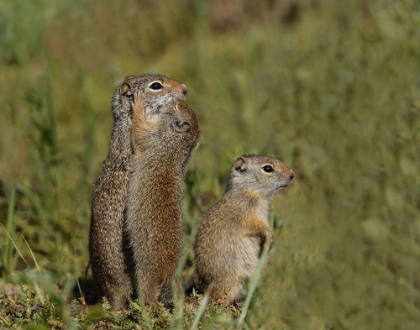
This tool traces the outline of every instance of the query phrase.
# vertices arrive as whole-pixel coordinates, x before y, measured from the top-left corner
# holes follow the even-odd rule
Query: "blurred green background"
[[[251,328],[300,329],[418,329],[420,320],[420,3],[415,0],[357,0],[352,1],[316,0],[149,1],[145,0],[106,1],[0,0],[0,223],[9,228],[10,237],[0,228],[2,286],[13,280],[15,275],[37,267],[65,294],[76,278],[82,278],[88,261],[88,234],[92,185],[107,153],[112,123],[110,100],[116,86],[128,74],[161,73],[188,85],[187,101],[197,114],[202,134],[199,146],[193,151],[186,174],[185,196],[186,248],[189,268],[192,261],[191,232],[204,211],[218,200],[224,191],[228,173],[235,158],[244,153],[255,153],[275,156],[296,172],[295,182],[285,192],[273,199],[271,220],[276,232],[275,248],[248,321]]]

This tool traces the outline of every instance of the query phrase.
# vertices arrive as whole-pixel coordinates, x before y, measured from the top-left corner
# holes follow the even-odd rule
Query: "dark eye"
[[[123,95],[126,97],[131,99],[132,97],[133,99],[133,94],[131,90],[129,90]]]
[[[159,90],[163,88],[163,85],[162,84],[158,82],[155,82],[151,84],[150,87],[151,89],[155,90]]]
[[[270,165],[265,165],[264,167],[263,165],[263,169],[266,173],[270,173],[274,171],[273,167]]]

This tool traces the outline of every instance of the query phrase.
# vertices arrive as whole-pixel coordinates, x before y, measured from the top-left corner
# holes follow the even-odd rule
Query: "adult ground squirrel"
[[[146,118],[139,112],[134,111],[132,133],[134,147],[136,151],[132,159],[126,211],[126,229],[133,255],[134,267],[134,276],[138,293],[148,305],[158,301],[169,307],[173,296],[172,287],[173,277],[182,254],[183,246],[182,194],[183,188],[183,175],[186,163],[192,149],[196,144],[199,134],[199,129],[196,117],[192,110],[182,101],[175,100],[166,107],[162,107],[159,111],[146,112]]]
[[[196,269],[193,277],[196,282],[193,286],[201,293],[209,291],[211,298],[223,305],[241,302],[244,298],[244,280],[253,276],[258,264],[264,245],[271,248],[274,238],[274,234],[268,224],[269,198],[283,189],[290,184],[294,176],[294,172],[278,160],[270,157],[255,155],[244,155],[236,160],[231,171],[226,191],[221,200],[204,214],[199,227],[194,248],[196,259]]]
[[[128,189],[129,171],[129,166],[134,150],[132,144],[131,128],[134,111],[156,111],[170,102],[174,99],[184,100],[187,92],[186,86],[180,83],[160,75],[128,76],[116,90],[112,102],[112,112],[114,121],[109,151],[107,157],[102,163],[102,169],[94,184],[92,199],[89,250],[90,262],[92,270],[96,299],[105,296],[114,308],[121,308],[131,299],[129,295],[133,292],[129,268],[130,258],[126,243],[123,237],[123,221]],[[141,130],[140,126],[136,129]]]

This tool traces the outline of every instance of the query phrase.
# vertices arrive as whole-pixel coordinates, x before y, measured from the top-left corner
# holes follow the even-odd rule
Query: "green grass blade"
[[[12,248],[14,244],[14,220],[15,200],[15,196],[16,192],[14,187],[12,191],[10,200],[8,208],[7,220],[6,229],[2,226],[6,232],[8,238],[6,241],[5,252],[3,256],[3,263],[4,267],[3,274],[3,279],[7,282],[13,269],[11,269],[11,262],[13,249]]]
[[[180,295],[182,296],[174,301],[174,305],[173,316],[170,329],[180,329],[182,328],[182,324],[184,311],[184,295]]]
[[[22,237],[30,252],[33,260],[36,266],[38,272],[40,272],[40,268],[38,264],[35,256],[33,252],[28,243],[23,235],[22,236]]]
[[[17,246],[15,242],[9,234],[5,227],[0,223],[1,226],[4,230],[5,231],[8,238],[12,243],[14,247],[27,266],[29,267],[29,265],[26,260],[23,256],[20,250]]]
[[[248,312],[253,295],[257,287],[261,277],[261,275],[266,264],[268,260],[269,254],[269,250],[267,246],[264,246],[263,252],[258,265],[255,273],[250,282],[249,286],[249,290],[246,297],[245,301],[243,305],[240,317],[238,318],[236,326],[238,327],[242,326],[242,325],[245,320],[247,313]]]
[[[207,304],[209,299],[209,294],[207,293],[205,293],[203,297],[199,307],[197,311],[197,313],[190,328],[190,330],[197,329],[199,324],[199,322],[203,315]]]

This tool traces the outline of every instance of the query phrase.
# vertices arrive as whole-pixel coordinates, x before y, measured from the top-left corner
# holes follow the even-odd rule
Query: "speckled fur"
[[[192,110],[183,101],[175,100],[168,107],[163,107],[158,111],[146,111],[144,117],[141,112],[134,114],[133,123],[133,142],[136,152],[132,159],[126,213],[126,228],[133,254],[135,283],[138,293],[148,305],[159,301],[169,306],[173,297],[172,286],[173,277],[181,257],[183,248],[182,192],[183,188],[183,175],[185,166],[191,151],[198,139],[199,131],[197,120]]]
[[[241,302],[244,298],[244,279],[254,276],[264,244],[271,248],[274,241],[274,234],[268,224],[269,198],[280,191],[292,181],[294,174],[292,170],[276,159],[269,157],[254,155],[244,155],[236,160],[231,172],[226,192],[220,201],[206,212],[201,221],[195,243],[196,268],[193,285],[200,294],[209,291],[212,298],[219,303],[224,305]],[[266,174],[262,168],[266,165],[271,165],[275,171]]]
[[[109,151],[107,157],[103,162],[101,171],[94,185],[92,200],[89,246],[89,253],[95,292],[93,298],[97,300],[104,296],[108,299],[112,306],[117,309],[125,307],[130,300],[133,289],[130,271],[130,265],[131,257],[126,240],[123,236],[123,222],[128,190],[129,167],[134,151],[132,143],[132,119],[134,110],[141,111],[149,111],[160,108],[175,99],[185,99],[186,91],[186,86],[182,84],[163,76],[153,75],[127,77],[121,85],[116,89],[112,102],[112,112],[114,121]],[[148,86],[155,81],[163,83],[164,89],[158,92],[150,90]],[[132,88],[135,97],[129,99],[122,94],[122,86]]]

